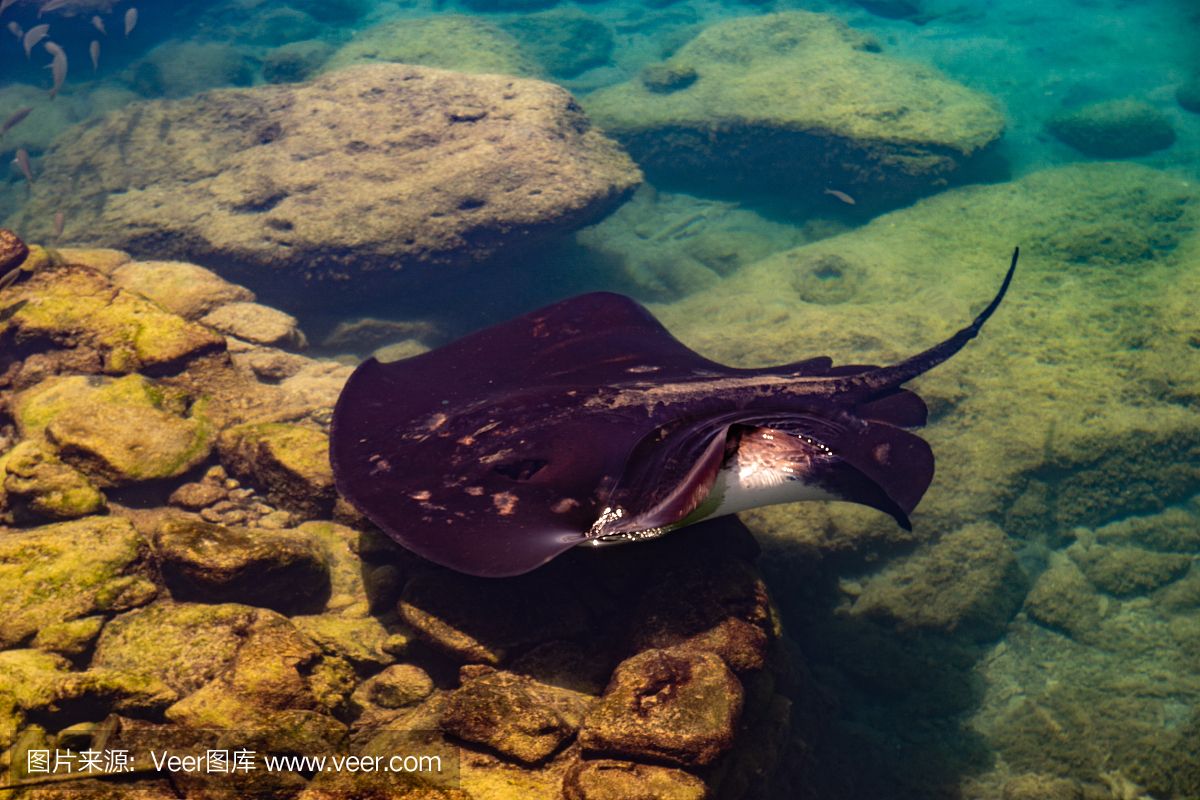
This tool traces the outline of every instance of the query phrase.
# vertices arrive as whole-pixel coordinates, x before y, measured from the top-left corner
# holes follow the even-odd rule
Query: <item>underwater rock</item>
[[[1168,147],[1175,142],[1176,135],[1168,117],[1156,108],[1144,102],[1131,99],[1098,102],[1058,114],[1045,123],[1047,130],[1062,142],[1087,155],[1098,158],[1126,158],[1144,155]]]
[[[178,476],[206,459],[212,447],[212,425],[200,400],[195,402],[184,392],[162,386],[136,373],[118,379],[72,376],[47,380],[17,395],[13,404],[18,425],[26,437],[43,436],[60,458],[86,475],[98,486],[107,487]]]
[[[234,45],[222,42],[203,42],[172,40],[157,46],[131,67],[128,81],[138,94],[147,97],[161,96],[175,98],[186,97],[208,89],[233,86],[249,86],[253,81],[255,69],[252,60]]]
[[[321,648],[323,652],[338,657],[357,669],[372,670],[392,664],[396,656],[384,649],[389,643],[392,635],[377,617],[334,614],[322,614],[292,617],[292,621],[298,629]]]
[[[362,705],[369,703],[382,708],[397,709],[416,704],[428,697],[434,690],[434,684],[429,675],[418,666],[409,664],[393,664],[359,685],[355,692],[354,698]]]
[[[387,21],[359,31],[352,40],[337,50],[324,66],[324,71],[339,70],[352,65],[385,62],[426,66],[468,73],[490,73],[537,78],[542,72],[537,63],[524,53],[515,37],[488,21],[479,17],[453,14],[439,14],[434,16]]]
[[[551,75],[557,78],[572,78],[589,69],[605,65],[610,61],[614,45],[613,36],[607,25],[593,17],[575,10],[567,11],[555,11],[518,17],[501,23],[501,27],[515,37],[523,51],[530,55]]]
[[[1129,597],[1145,595],[1182,577],[1190,568],[1193,560],[1191,556],[1179,554],[1158,553],[1138,547],[1124,547],[1100,545],[1085,546],[1077,545],[1070,548],[1067,552],[1091,582],[1104,592],[1117,597]]]
[[[248,289],[226,281],[210,270],[190,263],[173,261],[133,261],[119,266],[111,272],[113,284],[148,298],[167,311],[193,321],[225,304],[254,301],[255,297]]]
[[[231,473],[251,482],[262,489],[274,504],[308,518],[327,515],[335,499],[332,471],[328,460],[328,437],[318,429],[287,423],[250,423],[229,428],[220,435],[218,445],[222,462]]]
[[[28,255],[29,250],[26,244],[12,231],[5,229],[0,229],[0,274],[6,273],[11,269],[18,267]]]
[[[695,68],[687,65],[663,63],[649,65],[643,69],[640,75],[641,81],[648,90],[662,94],[666,94],[683,89],[691,85],[699,76]]]
[[[567,91],[549,84],[494,75],[471,75],[403,65],[377,64],[338,71],[312,82],[206,93],[186,100],[137,103],[88,125],[66,130],[48,155],[30,200],[12,222],[23,230],[42,230],[60,209],[96,242],[158,259],[180,258],[199,263],[221,263],[223,271],[257,290],[270,285],[296,303],[319,301],[325,310],[343,294],[375,298],[381,286],[433,289],[455,268],[480,270],[495,257],[517,255],[605,215],[639,183],[641,174],[621,149],[592,126]]]
[[[228,335],[253,343],[273,347],[301,349],[307,346],[307,340],[294,317],[282,311],[261,304],[249,302],[232,302],[220,306],[200,319],[201,323]]]
[[[307,80],[319,71],[335,52],[335,48],[327,42],[315,39],[298,41],[290,41],[270,51],[263,59],[262,72],[264,80],[270,83],[292,83]]]
[[[1033,773],[1026,773],[1012,778],[1004,783],[1002,800],[1084,800],[1085,794],[1079,783],[1073,780],[1052,775]]]
[[[88,652],[98,636],[106,620],[103,616],[91,616],[68,621],[50,624],[40,629],[31,642],[33,648],[47,652],[58,654],[71,659],[77,658]]]
[[[722,21],[707,28],[671,56],[661,68],[683,76],[692,71],[698,76],[687,85],[663,94],[663,84],[636,79],[590,94],[583,103],[600,126],[624,144],[651,176],[695,181],[697,174],[721,187],[732,183],[817,195],[826,186],[839,186],[863,203],[900,202],[946,182],[1002,135],[1004,119],[992,99],[953,82],[931,69],[881,55],[873,38],[853,30],[832,17],[804,12],[787,12]]]
[[[699,778],[680,769],[607,759],[596,759],[586,761],[580,760],[569,769],[564,777],[563,788],[565,800],[706,800],[711,796],[705,783]]]
[[[1024,609],[1033,620],[1049,628],[1060,631],[1082,642],[1095,642],[1101,639],[1100,629],[1107,603],[1073,562],[1060,558],[1037,577],[1025,600]]]
[[[68,350],[76,366],[95,362],[92,372],[122,373],[145,369],[162,373],[178,370],[191,359],[225,348],[223,337],[164,310],[139,295],[114,286],[103,274],[82,266],[52,266],[36,270],[28,279],[5,290],[5,299],[11,312],[0,319],[0,346],[11,347],[17,355]]]
[[[943,536],[931,545],[909,557],[892,563],[867,583],[851,610],[852,614],[894,622],[901,630],[928,629],[965,635],[977,641],[988,641],[1001,635],[1024,596],[1024,577],[1004,531],[989,523],[977,523]]]
[[[59,460],[52,452],[31,440],[18,445],[0,460],[0,487],[6,503],[18,520],[29,518],[56,521],[79,518],[100,512],[105,508],[105,496],[79,471]]]
[[[1175,96],[1179,105],[1186,110],[1195,113],[1200,113],[1200,75],[1195,75],[1177,87]]]
[[[442,729],[461,739],[483,745],[526,764],[538,764],[559,749],[577,731],[590,699],[571,691],[540,683],[524,676],[502,671],[488,671],[464,682],[446,697],[439,720]]]
[[[530,11],[549,8],[557,4],[559,0],[464,0],[464,5],[472,10],[480,12],[513,12]]]
[[[0,605],[4,610],[4,624],[0,626],[0,647],[14,647],[53,625],[99,614],[122,611],[151,602],[158,588],[144,576],[148,551],[146,543],[129,522],[121,518],[93,517],[20,531],[9,531],[0,536]]]
[[[230,602],[269,608],[286,613],[317,610],[324,606],[330,590],[329,569],[319,545],[306,536],[291,531],[277,532],[228,527],[189,520],[169,520],[159,527],[154,538],[155,553],[166,584],[176,600],[225,603]]]
[[[309,14],[321,22],[337,24],[347,24],[355,22],[368,12],[372,7],[372,0],[290,0],[289,5]]]
[[[632,657],[620,663],[600,701],[587,715],[579,735],[580,744],[586,752],[651,760],[686,766],[709,765],[733,746],[743,701],[742,686],[719,657],[712,654],[651,649]]]

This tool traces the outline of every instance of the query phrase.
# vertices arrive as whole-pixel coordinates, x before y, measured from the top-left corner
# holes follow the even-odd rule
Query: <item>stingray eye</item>
[[[515,481],[528,481],[538,472],[547,465],[548,461],[539,459],[527,459],[505,463],[495,466],[494,471]]]

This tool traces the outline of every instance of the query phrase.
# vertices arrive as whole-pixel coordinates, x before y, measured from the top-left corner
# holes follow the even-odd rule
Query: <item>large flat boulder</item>
[[[639,77],[588,96],[585,105],[597,123],[621,141],[652,176],[709,180],[723,187],[733,182],[819,199],[827,186],[849,193],[860,202],[896,202],[944,183],[1002,135],[1005,121],[995,102],[983,94],[956,83],[931,68],[886,56],[874,38],[824,14],[788,12],[729,20],[710,26],[663,63],[651,65]]]
[[[409,288],[454,279],[456,267],[487,271],[484,261],[527,252],[552,235],[567,232],[604,216],[641,180],[639,170],[623,151],[594,128],[568,92],[545,82],[392,64],[350,67],[308,83],[215,91],[183,100],[138,103],[62,134],[46,155],[32,198],[12,222],[22,231],[46,232],[57,210],[69,220],[69,233],[87,231],[88,240],[160,259],[181,258],[211,266],[254,286],[294,298],[309,286],[312,297],[328,305],[331,286],[367,296],[402,275]]]

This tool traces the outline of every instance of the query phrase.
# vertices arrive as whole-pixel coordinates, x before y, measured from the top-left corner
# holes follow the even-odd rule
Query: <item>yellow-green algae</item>
[[[14,311],[0,319],[0,340],[26,341],[48,339],[63,347],[85,345],[100,351],[106,373],[123,373],[143,369],[163,369],[175,367],[202,353],[223,349],[225,339],[208,329],[165,311],[142,296],[115,287],[101,272],[77,265],[41,268],[28,280],[13,287],[5,294]]]
[[[223,464],[233,473],[263,487],[272,501],[289,510],[311,517],[329,509],[335,499],[332,470],[329,461],[327,435],[315,428],[296,424],[271,422],[242,424],[225,430],[220,436],[219,447]]]
[[[520,45],[513,36],[482,18],[452,14],[442,14],[418,19],[405,19],[385,22],[360,31],[352,41],[343,46],[327,61],[322,70],[326,72],[361,63],[391,62],[429,66],[471,73],[493,73],[520,76],[536,76],[541,72],[536,63],[521,52]]]
[[[74,376],[50,379],[19,394],[14,401],[14,416],[25,438],[45,438],[61,457],[104,486],[177,476],[206,459],[212,447],[213,426],[205,412],[206,403],[203,398],[189,404],[190,397],[180,390],[167,387],[136,373],[119,378]]]
[[[970,153],[996,140],[1004,129],[1004,119],[996,104],[984,95],[953,82],[932,68],[878,54],[879,46],[870,35],[852,29],[832,16],[793,11],[728,20],[708,27],[665,62],[662,69],[697,78],[668,93],[650,88],[639,78],[595,92],[583,101],[596,123],[617,136],[630,132],[687,128],[726,130],[739,126],[763,126],[778,130],[812,131],[866,143],[910,144]],[[908,153],[897,150],[890,158],[901,161],[933,157],[928,153]]]
[[[79,471],[64,463],[43,445],[33,441],[23,441],[9,452],[0,467],[4,493],[9,504],[22,503],[28,513],[53,521],[80,518],[99,512],[105,508],[105,496]]]
[[[4,608],[4,624],[0,626],[0,647],[10,647],[23,642],[47,626],[99,613],[120,611],[148,601],[153,597],[154,585],[136,573],[149,552],[146,543],[125,518],[89,517],[84,519],[7,533],[0,537],[0,608]]]

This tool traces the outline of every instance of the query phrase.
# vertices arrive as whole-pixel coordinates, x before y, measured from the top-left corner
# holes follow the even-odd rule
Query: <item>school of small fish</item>
[[[51,100],[57,97],[65,82],[68,73],[69,63],[65,49],[50,38],[51,23],[40,22],[26,30],[15,20],[10,20],[5,27],[20,43],[27,59],[31,59],[38,44],[52,59],[45,67],[50,70],[52,85],[48,95]],[[34,176],[30,155],[24,147],[17,147],[12,162],[23,176],[28,186],[32,187]],[[0,124],[0,140],[12,129],[21,123],[35,110],[31,107],[21,107],[11,114]],[[38,5],[37,18],[42,18],[45,14],[69,8],[73,0],[45,0]],[[123,28],[125,37],[129,37],[138,23],[138,9],[131,6],[123,14]],[[99,39],[93,39],[88,46],[88,53],[94,72],[99,72],[101,48]],[[108,36],[105,20],[100,15],[92,15],[89,21],[91,26],[102,36]],[[54,215],[53,228],[55,237],[61,237],[65,223],[65,215],[60,211]],[[18,0],[0,0],[0,15],[4,14]]]

